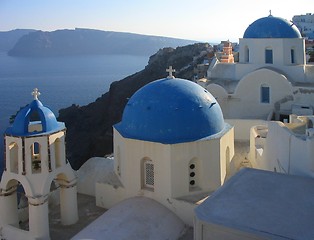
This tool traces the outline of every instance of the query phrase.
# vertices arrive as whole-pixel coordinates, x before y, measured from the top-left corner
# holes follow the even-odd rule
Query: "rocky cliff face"
[[[60,30],[49,32],[40,31],[32,32],[20,38],[13,48],[7,53],[12,56],[33,57],[44,57],[59,56],[80,55],[107,54],[119,54],[142,55],[147,56],[166,46],[175,47],[195,43],[195,41],[185,40],[173,38],[153,36],[129,33],[106,31],[87,29],[80,29],[78,28],[74,30]]]
[[[14,47],[14,46],[21,37],[37,30],[25,29],[15,29],[17,30],[5,31],[1,31],[0,34],[0,51],[7,52]]]
[[[67,156],[73,168],[77,169],[87,160],[91,157],[98,156],[102,156],[112,153],[113,145],[113,141],[112,126],[120,121],[122,116],[123,110],[129,98],[141,87],[150,82],[167,76],[165,69],[172,65],[176,70],[175,76],[179,78],[189,79],[193,79],[193,70],[197,63],[201,63],[207,57],[208,49],[208,44],[199,43],[199,44],[190,45],[183,47],[179,47],[175,49],[171,48],[164,48],[149,58],[149,62],[145,69],[121,80],[112,83],[109,92],[105,93],[94,102],[86,106],[81,107],[74,105],[68,108],[60,110],[59,115],[59,120],[65,122],[67,127]]]

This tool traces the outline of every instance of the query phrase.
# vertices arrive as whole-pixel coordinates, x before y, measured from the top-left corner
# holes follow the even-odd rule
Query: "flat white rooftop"
[[[310,178],[280,174],[272,172],[246,168],[240,171],[199,206],[195,210],[196,217],[201,221],[222,226],[249,233],[269,239],[314,239],[314,179]]]

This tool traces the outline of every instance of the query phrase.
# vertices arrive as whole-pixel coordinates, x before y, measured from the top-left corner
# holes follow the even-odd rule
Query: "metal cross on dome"
[[[38,88],[35,88],[32,93],[32,94],[34,98],[34,100],[38,100],[38,96],[41,94],[38,90]]]
[[[171,67],[173,66],[169,66],[168,70],[167,68],[166,71],[166,72],[170,73],[169,74],[167,78],[175,78],[173,75],[173,74],[176,70]]]

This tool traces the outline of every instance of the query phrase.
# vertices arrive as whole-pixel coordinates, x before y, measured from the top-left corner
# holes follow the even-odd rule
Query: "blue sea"
[[[38,88],[41,94],[39,98],[44,105],[48,107],[58,116],[58,110],[69,106],[75,104],[82,106],[92,102],[109,90],[110,82],[120,80],[127,76],[143,69],[148,63],[148,56],[113,55],[81,56],[42,58],[32,58],[10,57],[5,52],[0,52],[0,174],[2,173],[3,157],[3,134],[5,130],[9,125],[9,120],[10,116],[16,113],[19,109],[32,101],[34,96],[30,95],[34,88]]]

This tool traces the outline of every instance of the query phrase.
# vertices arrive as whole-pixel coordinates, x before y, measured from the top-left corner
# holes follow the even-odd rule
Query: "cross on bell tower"
[[[166,71],[166,72],[170,73],[169,74],[167,78],[170,79],[176,78],[173,76],[174,71],[175,72],[177,71],[171,67],[173,66],[169,66],[168,70],[167,68]]]
[[[34,98],[34,100],[38,100],[38,98],[40,95],[41,94],[38,90],[38,88],[35,88],[32,93],[32,94]]]

